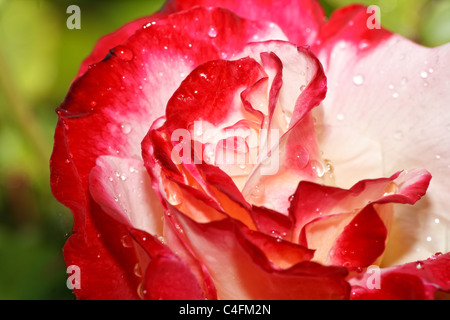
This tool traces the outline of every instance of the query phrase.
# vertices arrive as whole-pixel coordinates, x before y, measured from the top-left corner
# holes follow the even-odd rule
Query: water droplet
[[[262,198],[263,197],[265,192],[265,188],[263,184],[258,184],[260,185],[255,185],[251,194],[252,197],[256,199]]]
[[[430,74],[434,72],[434,69],[430,68],[428,71]]]
[[[360,50],[363,50],[369,47],[370,46],[370,42],[366,40],[362,40],[359,44],[358,46]]]
[[[132,128],[130,124],[126,122],[125,122],[121,124],[121,129],[124,134],[129,134],[132,130]]]
[[[142,273],[141,268],[139,263],[136,263],[134,267],[134,274],[138,277],[142,277]]]
[[[309,162],[310,158],[308,151],[303,147],[299,147],[296,152],[296,157],[297,163],[300,169],[304,169]]]
[[[424,268],[424,266],[422,262],[418,261],[416,263],[416,269],[420,269],[419,270]]]
[[[323,177],[326,171],[325,167],[324,166],[321,162],[314,160],[312,160],[311,163],[311,168],[316,174],[319,178]]]
[[[441,156],[439,155],[437,155],[435,156],[436,160],[440,160],[441,158]]]
[[[421,78],[425,79],[428,78],[428,73],[426,71],[422,71],[420,74]]]
[[[427,242],[431,242],[432,241],[432,237],[428,236],[426,239]]]
[[[334,169],[332,161],[327,159],[324,159],[323,162],[324,162],[324,166],[326,171],[326,173],[331,174],[335,173],[334,172]]]
[[[147,290],[143,290],[143,282],[142,282],[138,285],[137,290],[138,296],[143,300],[144,298],[144,294],[148,293],[145,291]]]
[[[121,242],[122,246],[126,248],[130,248],[133,247],[133,241],[129,235],[124,235],[123,237],[122,235]]]
[[[337,120],[339,121],[343,121],[345,118],[346,117],[342,114],[338,114],[337,116]]]
[[[396,92],[394,92],[392,96],[395,100],[396,99],[399,98],[399,94]]]
[[[183,233],[184,231],[181,226],[177,223],[176,222],[175,227],[179,233]]]
[[[179,197],[178,193],[174,191],[173,191],[169,193],[168,201],[171,205],[176,206],[180,204],[181,204],[181,199]]]
[[[300,87],[300,91],[303,92],[305,90],[306,86],[307,85],[303,85]]]
[[[440,222],[440,219],[438,218],[437,218],[433,221],[437,224],[441,223]]]
[[[163,244],[167,243],[165,242],[165,238],[162,236],[158,236],[157,239]]]
[[[90,102],[90,106],[93,107],[95,107],[97,104],[98,103],[94,100]]]
[[[134,56],[133,52],[128,48],[124,46],[120,45],[113,49],[113,54],[123,61],[129,61],[133,60]]]
[[[353,76],[353,83],[358,86],[361,86],[364,82],[364,76],[360,74]]]
[[[216,29],[214,27],[210,27],[209,31],[208,32],[208,36],[212,38],[213,38],[217,37],[217,33],[218,34]]]

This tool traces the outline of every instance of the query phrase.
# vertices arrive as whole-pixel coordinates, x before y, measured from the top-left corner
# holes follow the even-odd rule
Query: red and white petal
[[[235,222],[229,219],[203,224],[199,224],[188,218],[181,213],[174,211],[178,221],[196,256],[203,265],[209,270],[217,290],[218,299],[334,299],[343,299],[348,297],[347,283],[343,279],[347,271],[338,267],[326,267],[310,262],[301,262],[286,270],[281,270],[270,263],[263,251],[246,239]]]
[[[420,300],[425,299],[432,300],[439,296],[440,293],[450,292],[450,254],[444,254],[438,253],[427,260],[414,262],[402,265],[379,269],[370,269],[363,273],[359,273],[351,274],[348,279],[352,287],[351,299],[358,300],[390,300],[394,299],[401,300]]]
[[[325,22],[325,14],[319,2],[315,0],[291,0],[281,1],[259,0],[255,1],[221,0],[217,1],[207,0],[172,0],[167,1],[161,12],[166,13],[170,13],[188,9],[195,6],[214,6],[226,8],[247,19],[259,21],[270,21],[280,26],[283,31],[287,36],[289,40],[300,45],[311,45],[317,37],[320,29]],[[254,37],[253,41],[261,41],[260,37]]]
[[[400,169],[426,168],[433,176],[426,198],[418,203],[414,208],[396,207],[396,216],[392,237],[403,246],[387,251],[386,261],[387,265],[425,258],[438,251],[447,252],[450,247],[447,238],[450,215],[447,204],[446,194],[450,187],[450,182],[447,178],[449,170],[450,146],[450,114],[446,111],[450,100],[450,95],[447,89],[450,83],[450,45],[433,48],[425,48],[399,36],[382,29],[368,29],[366,25],[368,16],[365,8],[354,6],[338,12],[331,18],[323,32],[320,43],[314,50],[324,64],[329,86],[327,97],[319,108],[316,116],[320,127],[319,142],[325,157],[333,163],[336,186],[347,187],[364,178],[374,178],[382,174],[387,176]],[[337,136],[340,143],[336,143]]]
[[[348,190],[314,184],[309,182],[301,182],[293,198],[290,213],[294,220],[293,231],[293,241],[297,241],[301,244],[316,250],[314,260],[324,263],[340,264],[352,267],[365,267],[376,262],[383,252],[385,247],[387,232],[390,228],[393,214],[392,203],[413,204],[424,195],[429,184],[431,177],[425,170],[414,170],[410,172],[398,173],[389,178],[362,181]]]
[[[67,97],[58,110],[59,119],[55,134],[55,146],[51,161],[51,184],[53,193],[57,199],[72,210],[74,215],[74,232],[65,247],[65,255],[69,264],[82,264],[83,250],[86,250],[86,257],[93,257],[90,261],[92,272],[99,272],[99,265],[95,265],[98,250],[108,252],[109,241],[115,241],[114,236],[97,239],[102,224],[92,222],[109,218],[97,204],[91,204],[90,196],[88,192],[88,177],[99,156],[114,156],[126,159],[141,157],[140,143],[155,119],[163,115],[167,101],[186,75],[196,66],[208,60],[221,58],[221,53],[239,51],[255,35],[285,38],[277,27],[270,27],[268,23],[247,21],[239,18],[232,13],[222,9],[211,9],[197,8],[149,23],[138,29],[129,39],[113,49],[103,60],[90,66],[86,72],[75,80]],[[105,259],[104,264],[115,265],[118,256],[107,253],[100,255]],[[87,286],[78,291],[77,296],[89,297],[92,293]],[[117,279],[126,279],[124,270],[118,264],[117,269]],[[212,24],[217,26],[217,35],[209,36]],[[115,237],[120,238],[121,233],[117,232]]]
[[[260,163],[255,167],[242,191],[247,200],[253,204],[286,213],[289,206],[289,198],[294,192],[300,180],[319,181],[324,175],[322,162],[317,142],[313,118],[309,112],[322,101],[326,93],[326,79],[319,61],[305,48],[294,49],[289,45],[279,42],[268,43],[271,49],[281,61],[282,84],[278,94],[278,99],[273,118],[268,120],[271,124],[267,132],[267,136],[260,147]],[[247,51],[264,45],[257,44],[246,48]],[[280,126],[280,121],[276,117],[282,115],[284,126]]]
[[[185,263],[166,246],[156,238],[147,234],[147,233],[137,229],[132,229],[131,232],[133,242],[136,247],[136,251],[140,252],[145,256],[137,266],[136,270],[142,279],[137,289],[140,299],[159,300],[205,300],[205,294],[200,284],[189,266]]]
[[[104,211],[114,216],[119,216],[124,219],[128,220],[132,227],[145,231],[155,236],[163,236],[162,227],[163,208],[152,188],[150,178],[141,160],[133,159],[126,159],[110,156],[102,156],[97,159],[96,166],[92,170],[90,176],[90,193],[95,201],[101,206]]]

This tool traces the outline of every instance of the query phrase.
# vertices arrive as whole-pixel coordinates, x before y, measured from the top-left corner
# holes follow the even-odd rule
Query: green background
[[[70,233],[73,220],[70,212],[53,198],[49,185],[49,159],[51,154],[56,118],[55,109],[64,99],[71,81],[76,74],[81,62],[89,53],[99,37],[116,29],[127,22],[157,10],[162,4],[162,0],[104,1],[78,1],[0,0],[0,299],[74,299],[73,293],[66,287],[66,271],[62,255],[62,247]],[[450,42],[450,0],[363,0],[358,2],[368,5],[377,4],[381,9],[381,22],[387,28],[424,45],[433,47]],[[70,30],[66,27],[67,7],[74,4],[81,8],[81,30]],[[341,6],[356,2],[349,0],[322,0],[327,14]]]

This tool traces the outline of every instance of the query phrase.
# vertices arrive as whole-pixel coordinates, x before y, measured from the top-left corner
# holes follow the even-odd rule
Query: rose
[[[385,69],[362,70],[363,64],[383,66],[378,57],[394,44],[403,51],[414,50],[419,58],[443,64],[438,58],[448,52],[448,47],[431,50],[418,47],[384,30],[369,30],[358,26],[366,25],[367,15],[362,7],[349,7],[338,12],[325,25],[320,7],[313,1],[299,1],[275,10],[253,3],[250,18],[261,17],[260,22],[251,22],[222,9],[197,8],[184,12],[169,14],[194,4],[171,2],[157,15],[131,23],[100,42],[83,66],[66,99],[58,110],[59,118],[52,161],[52,187],[56,197],[75,212],[74,232],[63,249],[67,264],[80,266],[83,284],[75,292],[78,298],[360,298],[379,296],[393,298],[432,298],[436,289],[448,290],[448,255],[435,256],[417,265],[381,269],[380,278],[406,285],[409,296],[391,286],[368,290],[365,268],[381,259],[393,211],[391,203],[415,203],[424,193],[430,178],[425,170],[395,173],[404,168],[425,167],[433,172],[435,167],[417,158],[418,151],[430,145],[415,144],[415,149],[397,153],[384,139],[381,147],[377,139],[385,134],[373,126],[345,96],[366,97],[386,79],[378,74]],[[242,109],[250,113],[262,138],[261,152],[248,152],[262,157],[252,168],[237,168],[235,162],[219,168],[211,164],[174,161],[173,150],[181,142],[171,136],[175,129],[186,129],[195,139],[196,133],[190,125],[200,119],[220,132],[243,114]],[[381,178],[379,162],[357,157],[350,171],[343,156],[355,156],[361,151],[375,159],[380,148],[388,161],[390,178]],[[423,88],[422,95],[443,109],[446,99],[438,82]],[[264,40],[284,40],[286,35],[294,43],[310,45],[325,67],[329,88],[327,93],[322,66],[309,50],[284,42]],[[393,120],[385,135],[406,140],[405,126]],[[391,100],[400,101],[413,86],[411,77],[403,75],[409,86],[391,89]],[[440,208],[441,185],[449,182],[435,174],[439,187],[431,195],[432,208]],[[277,175],[258,174],[274,156],[279,156]],[[230,1],[221,4],[244,16],[247,8]],[[263,127],[281,132],[281,140],[265,139]],[[367,176],[374,179],[361,181],[349,190],[319,184],[351,185]],[[354,58],[351,72],[339,70],[340,62]],[[235,146],[234,142],[245,142],[245,136],[232,137],[230,144],[217,144],[217,135],[213,146]],[[427,76],[439,77],[436,66],[427,66]],[[370,97],[364,103],[385,104],[387,100]],[[252,175],[234,174],[235,169],[252,170]],[[115,47],[107,58],[89,67],[90,63],[102,60],[108,49]],[[415,72],[409,62],[404,71]],[[345,91],[336,90],[336,78],[339,84]],[[206,140],[197,138],[192,147]],[[193,105],[201,110],[185,109]],[[194,94],[204,90],[199,99]],[[264,109],[256,110],[262,101]],[[442,158],[446,149],[438,151]],[[442,214],[439,225],[445,222]]]

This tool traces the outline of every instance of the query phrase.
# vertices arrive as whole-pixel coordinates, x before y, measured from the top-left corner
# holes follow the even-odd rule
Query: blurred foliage
[[[103,35],[111,32],[127,22],[155,11],[162,5],[163,0],[104,1],[40,0],[0,0],[0,221],[0,299],[72,299],[73,295],[66,287],[66,271],[62,255],[62,247],[71,231],[73,221],[70,212],[53,198],[49,185],[49,159],[51,154],[56,118],[55,108],[61,103],[82,61],[89,53],[98,39]],[[428,46],[436,46],[450,41],[450,0],[359,0],[366,5],[379,5],[384,26],[413,40]],[[74,4],[81,8],[81,29],[70,30],[66,27],[67,7]],[[356,2],[349,0],[321,0],[328,14],[341,6]]]

